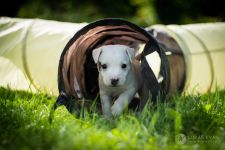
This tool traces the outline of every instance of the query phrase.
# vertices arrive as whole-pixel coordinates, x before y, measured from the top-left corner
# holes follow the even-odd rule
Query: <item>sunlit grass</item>
[[[52,123],[49,123],[49,115],[51,108],[55,101],[55,97],[44,94],[34,94],[22,91],[16,91],[0,88],[0,149],[89,149],[142,149],[221,149],[225,149],[225,101],[225,91],[221,90],[214,93],[195,96],[177,96],[165,103],[157,103],[157,109],[153,110],[149,104],[142,113],[127,111],[121,116],[112,120],[106,119],[97,113],[91,113],[85,112],[85,118],[76,117],[68,112],[65,107],[59,107],[56,111]],[[185,138],[179,140],[180,134],[184,134]]]

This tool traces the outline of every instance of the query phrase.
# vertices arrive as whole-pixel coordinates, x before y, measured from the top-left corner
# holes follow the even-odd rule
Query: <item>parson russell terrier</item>
[[[140,107],[144,106],[147,100],[148,96],[148,92],[142,81],[139,65],[141,64],[135,59],[135,51],[134,49],[124,45],[105,45],[100,47],[93,50],[92,55],[94,60],[97,65],[99,73],[99,80],[100,96],[102,108],[103,115],[110,117],[111,115],[116,116],[120,115],[123,111],[129,104],[137,92],[141,100]]]

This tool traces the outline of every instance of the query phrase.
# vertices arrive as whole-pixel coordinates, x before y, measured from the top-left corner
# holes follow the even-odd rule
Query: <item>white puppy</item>
[[[99,78],[100,96],[103,114],[107,116],[111,116],[112,115],[116,116],[120,114],[128,105],[133,98],[137,91],[139,91],[139,96],[142,98],[141,105],[144,105],[147,99],[146,88],[143,88],[142,83],[141,76],[139,68],[139,62],[135,60],[135,50],[127,46],[121,45],[106,45],[93,50],[92,55],[94,60],[97,65],[99,72]]]

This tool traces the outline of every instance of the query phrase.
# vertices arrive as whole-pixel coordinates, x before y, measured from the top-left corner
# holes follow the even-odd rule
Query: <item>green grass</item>
[[[151,110],[149,105],[142,113],[137,113],[130,111],[125,112],[123,115],[113,120],[104,119],[99,113],[91,113],[85,112],[85,118],[76,117],[68,112],[65,107],[59,107],[54,114],[53,122],[49,124],[49,113],[56,98],[45,94],[34,94],[22,91],[16,91],[4,88],[0,88],[0,149],[48,149],[61,149],[65,150],[76,149],[94,149],[98,150],[103,149],[138,149],[142,150],[147,149],[219,149],[225,149],[225,90],[220,90],[209,94],[193,96],[176,96],[168,102],[157,104],[157,110]]]

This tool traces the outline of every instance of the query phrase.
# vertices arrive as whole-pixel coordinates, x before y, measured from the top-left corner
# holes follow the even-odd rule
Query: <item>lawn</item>
[[[85,112],[85,118],[77,117],[69,113],[65,107],[59,107],[55,112],[52,123],[49,122],[49,115],[51,108],[55,101],[56,97],[48,95],[43,93],[35,94],[23,91],[18,91],[2,88],[0,88],[0,149],[14,149],[18,150],[23,149],[57,149],[69,150],[72,149],[82,149],[86,150],[91,149],[97,150],[104,149],[129,149],[127,150],[138,149],[142,150],[149,149],[216,149],[225,149],[225,90],[218,90],[213,93],[191,96],[190,95],[176,96],[164,103],[157,103],[157,109],[149,109],[152,107],[150,103],[141,114],[140,113],[129,110],[119,117],[112,120],[106,119],[96,112]]]

